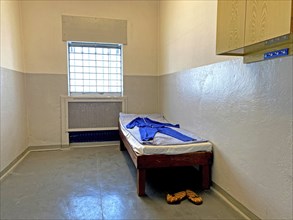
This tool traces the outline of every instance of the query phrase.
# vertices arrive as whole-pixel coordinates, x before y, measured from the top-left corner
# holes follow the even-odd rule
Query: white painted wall
[[[26,74],[26,83],[27,101],[28,121],[29,119],[28,128],[28,141],[29,146],[40,146],[61,145],[61,106],[60,95],[67,95],[67,79],[66,75],[62,74]]]
[[[29,146],[37,146],[60,145],[61,141],[61,116],[60,95],[67,95],[67,79],[65,74],[26,74],[26,92],[28,97],[27,102],[27,107],[29,123],[28,132]],[[128,98],[127,102],[128,104],[127,108],[129,113],[151,113],[158,112],[158,106],[157,102],[158,92],[157,90],[158,86],[158,81],[157,77],[151,76],[125,76],[124,81],[125,89],[124,93]]]
[[[0,90],[1,97],[0,101],[1,117],[1,140],[0,151],[1,149],[0,158],[0,171],[1,171],[27,148],[27,125],[26,102],[25,81],[25,77],[23,73],[23,55],[22,38],[21,15],[18,1],[1,1],[1,30],[0,28],[1,36],[1,54],[0,77]]]
[[[56,145],[60,144],[61,136],[60,125],[61,125],[60,102],[60,95],[67,95],[67,58],[66,43],[62,41],[62,15],[83,16],[105,18],[120,19],[127,20],[128,30],[128,44],[124,46],[124,81],[124,87],[125,95],[128,96],[128,108],[129,112],[147,111],[152,112],[156,112],[158,108],[157,99],[157,31],[158,25],[157,21],[158,5],[156,1],[49,1],[22,1],[21,6],[24,41],[25,66],[28,100],[28,128],[29,146],[35,146]]]
[[[19,1],[13,1],[5,0],[3,1],[1,0],[1,67],[22,72],[24,72],[23,46],[22,35],[21,13]]]
[[[160,6],[160,42],[166,42],[160,44],[160,69],[159,102],[162,113],[171,121],[178,122],[184,127],[212,141],[214,145],[213,181],[255,214],[263,219],[292,219],[292,71],[293,65],[292,56],[284,58],[244,65],[241,58],[230,60],[225,57],[219,57],[215,56],[216,1],[161,1]],[[228,61],[207,65],[205,65],[223,60]]]
[[[176,72],[182,70],[196,67],[231,59],[231,57],[223,56],[216,56],[216,32],[217,0],[198,0],[194,1],[177,0],[173,1],[160,1],[159,6],[159,66],[158,64],[159,74],[166,74]]]
[[[21,5],[25,45],[25,72],[41,74],[43,73],[60,74],[67,74],[67,58],[66,43],[62,41],[62,30],[61,15],[66,15],[105,18],[107,18],[127,20],[128,30],[128,44],[124,46],[124,75],[157,75],[157,3],[156,1],[53,1],[50,0],[46,1],[22,1]]]

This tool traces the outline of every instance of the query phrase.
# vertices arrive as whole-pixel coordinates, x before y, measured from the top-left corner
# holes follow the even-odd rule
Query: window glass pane
[[[122,60],[121,55],[121,46],[119,45],[96,44],[83,42],[82,43],[74,42],[68,44],[68,61],[69,93],[108,93],[115,92],[115,94],[122,92],[122,72],[121,65]]]
[[[84,92],[89,92],[90,91],[90,87],[86,85],[83,87]]]
[[[75,86],[71,86],[70,89],[72,92],[76,92],[76,87]]]
[[[103,51],[104,54],[108,54],[109,53],[109,49],[108,48],[104,48]]]
[[[89,70],[90,68],[89,72],[92,73],[96,73],[96,68],[94,67],[90,67]]]
[[[90,72],[90,68],[88,67],[83,67],[83,72],[85,73],[89,73]]]
[[[103,67],[103,63],[105,62],[102,61],[97,61],[96,63],[98,64],[95,64],[99,67]]]
[[[88,47],[83,47],[83,53],[88,53]]]
[[[90,80],[84,80],[84,84],[85,86],[89,86],[90,84]]]
[[[106,61],[110,58],[109,57],[108,55],[103,55],[102,60]]]
[[[89,56],[90,57],[88,53],[84,53],[83,52],[82,57],[84,60],[89,60]]]
[[[99,54],[103,54],[103,48],[97,48],[97,53]]]
[[[93,80],[90,80],[89,83],[90,86],[96,86],[97,82]]]
[[[97,83],[98,86],[102,86],[104,84],[102,80],[98,80]]]
[[[76,65],[75,70],[75,72],[82,72],[82,67],[77,67]]]
[[[75,85],[82,86],[83,84],[83,80],[75,80]]]
[[[94,54],[95,54],[95,48],[89,48],[89,53]]]
[[[97,76],[96,74],[90,74],[90,77],[91,81],[96,80]]]
[[[90,78],[90,74],[84,74],[84,79],[89,79]]]
[[[76,60],[74,63],[75,66],[82,66],[83,64],[81,60]]]
[[[89,61],[85,60],[83,61],[83,65],[88,67],[89,65]]]
[[[90,92],[96,92],[96,87],[94,86],[95,87],[91,86],[90,89],[89,93]]]
[[[89,57],[90,60],[94,60],[95,62],[96,58],[96,55],[94,54],[90,54]]]
[[[103,72],[103,68],[101,67],[97,67],[97,73],[98,73],[102,74]]]
[[[111,80],[111,86],[114,86],[112,87],[118,86],[118,82],[113,80],[112,82]]]
[[[116,74],[112,76],[112,79],[118,80],[118,75]]]
[[[103,57],[103,56],[99,54],[95,57],[98,57],[96,59],[99,61],[101,61]]]
[[[82,59],[82,54],[75,54],[75,59],[83,60]]]
[[[82,79],[83,78],[83,74],[81,73],[77,73],[76,75],[75,73],[75,78],[78,79]]]
[[[75,47],[75,48],[74,52],[77,53],[81,53],[82,51],[82,47]]]
[[[116,49],[112,48],[111,48],[109,52],[111,55],[115,54],[116,53]]]
[[[83,87],[81,86],[76,86],[75,89],[76,87],[76,92],[83,92]]]

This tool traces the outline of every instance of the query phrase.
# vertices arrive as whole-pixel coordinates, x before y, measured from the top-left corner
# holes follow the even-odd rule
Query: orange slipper
[[[186,190],[186,192],[188,200],[197,205],[199,205],[203,203],[203,201],[201,197],[199,196],[194,192],[190,190]]]
[[[167,194],[167,195],[166,199],[168,204],[179,204],[182,200],[186,198],[186,193],[185,191],[181,191],[173,194]]]

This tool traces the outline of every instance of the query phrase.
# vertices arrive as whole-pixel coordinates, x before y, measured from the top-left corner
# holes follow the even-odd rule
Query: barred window
[[[68,85],[69,95],[74,95],[93,94],[100,95],[123,96],[123,76],[122,53],[122,44],[105,44],[99,43],[77,42],[68,42]]]

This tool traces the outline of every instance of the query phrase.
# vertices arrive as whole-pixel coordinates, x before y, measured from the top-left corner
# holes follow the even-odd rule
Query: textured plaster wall
[[[217,1],[161,1],[159,11],[159,25],[160,29],[159,40],[160,53],[159,58],[159,104],[161,111],[169,120],[180,123],[184,127],[213,142],[215,151],[212,180],[261,219],[292,219],[292,71],[293,65],[291,57],[244,65],[241,59],[232,59],[215,55],[216,29],[216,9]],[[218,61],[229,60],[224,62]]]
[[[1,44],[0,87],[0,106],[1,114],[0,123],[1,127],[0,148],[0,171],[1,171],[27,148],[27,136],[26,106],[25,77],[23,73],[23,57],[22,38],[21,15],[18,1],[1,1],[0,6],[1,14],[0,12],[1,22],[0,28],[1,38]]]
[[[212,141],[214,145],[214,159],[212,180],[255,214],[263,219],[292,219],[292,64],[292,57],[246,65],[242,64],[241,59],[223,62],[176,73],[160,77],[160,104],[161,110],[168,119],[179,123],[184,127]]]

